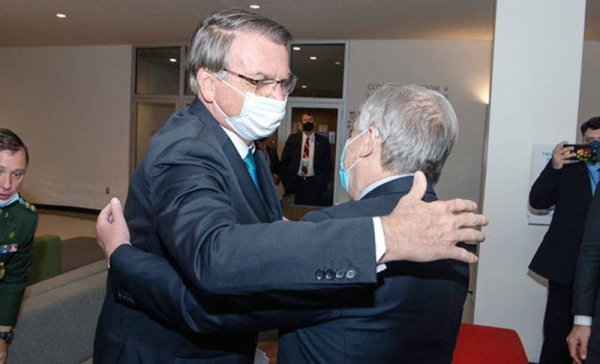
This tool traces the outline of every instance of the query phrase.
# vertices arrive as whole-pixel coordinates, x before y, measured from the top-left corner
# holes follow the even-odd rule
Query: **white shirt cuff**
[[[592,324],[592,316],[576,315],[574,317],[574,323],[575,325],[586,326],[591,326]]]
[[[386,244],[385,239],[382,222],[380,217],[374,217],[373,220],[376,255],[376,262],[379,262],[385,253],[386,251]],[[386,269],[386,264],[378,264],[376,270],[378,274]]]

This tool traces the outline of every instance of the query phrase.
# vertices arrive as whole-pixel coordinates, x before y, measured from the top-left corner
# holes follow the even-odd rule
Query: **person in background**
[[[27,168],[29,160],[27,147],[17,135],[8,129],[0,129],[0,364],[7,363],[8,348],[14,336],[13,332],[27,283],[27,277],[32,267],[33,241],[38,219],[38,215],[34,206],[22,198],[19,193]]]
[[[529,268],[534,272],[548,280],[548,292],[544,323],[544,341],[540,357],[540,364],[555,363],[572,363],[566,341],[573,324],[572,306],[573,290],[572,286],[586,219],[592,198],[600,176],[598,163],[594,161],[582,162],[575,158],[576,154],[572,146],[566,146],[566,142],[561,142],[554,148],[551,159],[533,185],[529,197],[530,206],[535,209],[548,209],[554,206],[554,212],[550,226],[531,262]],[[600,141],[600,117],[594,117],[582,124],[580,128],[583,143],[594,145]]]
[[[277,185],[280,183],[281,177],[281,166],[279,158],[275,149],[270,147],[268,144],[267,138],[260,138],[255,143],[258,149],[262,152],[265,159],[270,168],[274,183]]]
[[[600,363],[600,302],[597,298],[600,290],[600,194],[597,189],[593,197],[586,224],[582,241],[573,288],[573,305],[572,312],[575,316],[572,329],[567,339],[570,355],[574,362],[578,364],[584,363]]]
[[[212,14],[200,24],[191,41],[188,60],[190,87],[197,96],[189,106],[176,112],[151,139],[142,162],[132,176],[124,212],[131,232],[130,245],[117,230],[110,234],[121,245],[107,252],[110,262],[105,300],[98,321],[94,346],[94,363],[170,363],[181,361],[220,363],[253,363],[258,331],[223,333],[224,329],[242,320],[238,317],[211,314],[227,308],[218,297],[228,295],[249,299],[258,298],[265,304],[280,301],[280,291],[306,291],[318,295],[351,286],[377,284],[377,264],[400,260],[426,261],[453,258],[469,262],[477,261],[475,255],[456,245],[459,241],[481,241],[485,236],[475,228],[487,224],[487,218],[476,213],[475,202],[460,199],[427,203],[421,201],[424,188],[403,199],[391,213],[385,216],[330,220],[318,223],[284,221],[270,170],[260,152],[256,154],[254,141],[272,135],[285,115],[287,97],[294,89],[296,78],[290,72],[287,45],[291,37],[286,28],[271,20],[244,10],[233,9]],[[165,257],[187,283],[203,295],[202,302],[219,302],[207,308],[203,334],[192,333],[139,310],[119,298],[128,295],[119,289],[118,271],[126,266],[145,266],[144,262],[134,261],[129,253],[135,249],[144,250],[152,257]],[[165,307],[161,301],[145,302],[168,315],[178,315]],[[333,281],[320,272],[340,272]],[[111,215],[103,212],[100,218],[111,226]],[[156,290],[154,283],[143,288],[149,292]]]
[[[327,138],[315,132],[315,121],[313,115],[309,113],[303,113],[301,117],[302,131],[289,136],[284,146],[281,159],[282,169],[282,179],[286,194],[294,193],[294,204],[322,206],[326,205],[325,197],[333,166],[331,158],[330,144]]]
[[[253,308],[247,300],[238,307],[240,319],[224,330],[264,329],[276,327],[280,329],[277,363],[362,363],[370,361],[377,363],[451,363],[468,284],[468,264],[454,260],[442,260],[430,263],[392,262],[380,268],[377,284],[334,292],[321,304],[300,292],[288,292],[290,300],[276,309],[259,299]],[[456,116],[450,104],[441,94],[418,86],[387,84],[378,89],[364,104],[340,159],[340,179],[343,187],[354,201],[308,213],[303,220],[317,222],[325,220],[375,216],[391,212],[398,201],[408,193],[413,183],[414,172],[424,170],[429,184],[423,200],[430,201],[437,199],[432,186],[438,179],[445,161],[457,139],[458,125]],[[188,287],[166,259],[137,249],[129,252],[129,258],[137,264],[122,265],[116,273],[128,293],[151,314],[193,332],[203,333],[207,325],[205,311],[215,304],[192,287]],[[98,239],[104,243],[105,252],[109,257],[113,242],[121,242],[104,233],[111,230],[106,218],[99,218]],[[117,208],[111,222],[127,229],[121,210]],[[338,280],[341,271],[322,271],[323,280]],[[229,311],[224,311],[222,316],[235,315],[235,306],[229,302]],[[350,246],[349,242],[341,241],[339,247]],[[160,306],[147,305],[151,302],[161,302]],[[145,289],[148,285],[154,285],[154,291]],[[230,301],[240,301],[238,297],[232,297]]]

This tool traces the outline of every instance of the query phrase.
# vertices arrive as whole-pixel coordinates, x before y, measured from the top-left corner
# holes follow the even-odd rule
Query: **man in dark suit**
[[[124,212],[131,231],[131,243],[109,249],[110,263],[106,298],[99,318],[94,347],[94,363],[170,363],[179,361],[252,363],[257,336],[256,330],[243,333],[215,334],[216,329],[232,326],[232,321],[211,315],[212,310],[222,310],[226,305],[209,305],[207,312],[208,322],[200,335],[192,334],[154,316],[148,315],[116,300],[113,294],[119,283],[113,272],[132,263],[127,251],[141,249],[156,257],[165,257],[182,278],[204,296],[234,295],[241,297],[282,290],[319,292],[341,287],[376,283],[376,264],[397,260],[428,261],[452,257],[472,263],[477,257],[454,244],[462,240],[481,241],[484,235],[474,228],[486,223],[485,217],[474,213],[477,205],[465,200],[425,203],[415,194],[407,196],[391,214],[381,217],[334,220],[317,223],[283,221],[271,174],[261,153],[254,154],[254,141],[272,134],[284,116],[287,96],[294,89],[295,77],[290,72],[286,45],[291,36],[284,27],[264,17],[242,10],[230,10],[213,14],[203,22],[193,37],[188,60],[190,86],[197,97],[187,108],[177,111],[152,138],[142,161],[132,177]],[[112,225],[110,212],[101,217],[105,227]],[[320,273],[330,271],[340,272],[333,281]],[[124,236],[114,231],[109,236],[122,244]],[[338,240],[351,243],[351,248],[340,249]],[[150,292],[157,289],[151,284],[143,288]]]
[[[573,307],[572,312],[575,316],[573,328],[568,337],[568,344],[571,357],[576,363],[581,364],[583,359],[586,363],[600,363],[600,301],[598,297],[600,285],[600,194],[596,188],[586,223],[577,265],[577,269],[573,287]]]
[[[205,332],[219,311],[223,320],[239,318],[221,330],[230,331],[278,327],[283,328],[278,351],[280,363],[360,363],[368,361],[379,363],[450,363],[460,323],[468,282],[468,265],[459,261],[443,260],[431,263],[393,262],[381,267],[377,282],[370,286],[337,291],[325,297],[315,297],[303,292],[270,293],[280,298],[278,302],[231,297],[216,304],[214,299],[185,284],[175,269],[171,268],[166,259],[135,249],[128,253],[129,264],[113,268],[124,289],[116,294],[127,301],[140,303],[152,314],[176,325],[200,333]],[[318,222],[333,219],[348,219],[377,216],[392,211],[400,198],[408,193],[413,181],[413,171],[424,170],[431,184],[437,181],[444,163],[456,139],[458,127],[455,113],[447,100],[438,93],[421,87],[387,84],[376,91],[362,107],[341,159],[344,187],[355,201],[308,214],[304,220]],[[337,280],[343,271],[319,271],[326,280]],[[436,197],[430,184],[423,199],[433,201]],[[340,240],[340,249],[351,249],[351,241]],[[142,287],[155,286],[153,292]],[[99,239],[106,240],[100,229]]]
[[[534,209],[548,209],[554,206],[554,212],[550,226],[530,264],[529,268],[536,273],[548,279],[548,295],[544,323],[544,341],[540,357],[540,364],[551,363],[571,363],[568,347],[565,340],[573,324],[572,307],[573,290],[572,285],[586,218],[599,176],[597,163],[591,162],[578,162],[572,147],[565,147],[566,142],[561,142],[554,148],[551,159],[531,188],[529,202]],[[595,140],[600,140],[600,118],[596,117],[581,125],[582,143],[589,143]]]
[[[330,144],[327,138],[314,132],[315,122],[313,115],[304,112],[301,117],[302,131],[289,136],[284,147],[281,160],[282,168],[282,178],[286,194],[294,193],[294,204],[326,206],[326,193],[332,170],[332,164],[330,148]]]

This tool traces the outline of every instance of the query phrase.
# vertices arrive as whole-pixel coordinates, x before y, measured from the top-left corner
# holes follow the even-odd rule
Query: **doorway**
[[[299,100],[289,99],[287,107],[286,118],[278,130],[276,142],[277,151],[280,156],[282,155],[285,143],[290,135],[302,132],[302,126],[301,119],[303,114],[308,112],[314,117],[315,123],[315,133],[328,139],[330,146],[330,152],[332,168],[325,195],[326,206],[332,206],[338,199],[336,186],[338,182],[337,176],[339,153],[338,147],[340,143],[339,138],[342,137],[338,131],[343,129],[343,113],[341,101],[325,101],[317,99],[308,100],[306,99]],[[285,204],[293,204],[293,196],[285,195],[282,201]]]

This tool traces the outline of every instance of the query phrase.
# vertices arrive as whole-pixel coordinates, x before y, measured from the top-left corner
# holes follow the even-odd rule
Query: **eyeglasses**
[[[238,77],[248,82],[256,87],[256,93],[262,95],[271,95],[276,89],[277,85],[281,86],[283,91],[288,95],[292,93],[295,87],[298,78],[294,75],[290,74],[288,78],[280,80],[270,79],[265,79],[259,80],[253,79],[247,76],[234,72],[227,69],[223,69],[223,71]]]

